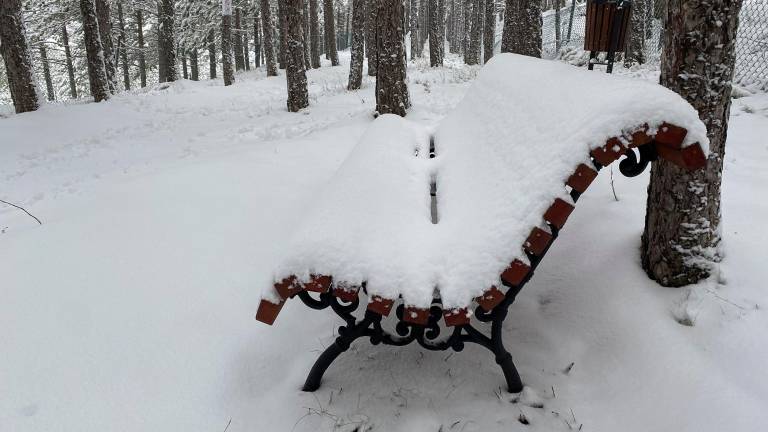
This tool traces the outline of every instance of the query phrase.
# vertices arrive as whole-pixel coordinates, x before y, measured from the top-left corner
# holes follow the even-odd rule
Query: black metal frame
[[[493,353],[497,364],[501,367],[509,391],[514,394],[523,390],[523,384],[511,355],[503,345],[502,327],[510,306],[524,285],[529,281],[537,267],[558,236],[560,229],[550,224],[552,239],[540,256],[528,254],[531,269],[525,279],[517,286],[507,286],[508,290],[503,301],[490,311],[485,311],[479,305],[475,311],[474,316],[478,321],[491,324],[491,334],[488,336],[470,324],[448,328],[450,335],[441,339],[442,329],[439,322],[442,317],[440,298],[434,298],[426,326],[404,321],[404,305],[400,304],[396,310],[397,321],[395,328],[396,335],[385,330],[382,325],[383,316],[369,310],[365,310],[363,318],[358,320],[354,313],[361,306],[360,297],[347,304],[332,294],[332,290],[322,293],[316,298],[305,290],[296,294],[304,304],[313,309],[322,310],[329,307],[346,322],[338,328],[338,337],[318,358],[311,369],[303,387],[303,391],[312,392],[319,388],[324,374],[328,368],[339,355],[348,350],[352,343],[359,338],[368,337],[372,345],[405,346],[415,341],[424,348],[431,351],[443,351],[451,349],[457,352],[462,351],[466,343],[474,343],[484,347]],[[628,149],[619,165],[620,172],[627,177],[634,177],[643,172],[649,163],[657,159],[655,142],[638,147],[639,157],[632,149]],[[570,194],[575,203],[580,198],[581,192],[571,190]],[[594,167],[598,172],[602,167],[598,162],[593,160]]]

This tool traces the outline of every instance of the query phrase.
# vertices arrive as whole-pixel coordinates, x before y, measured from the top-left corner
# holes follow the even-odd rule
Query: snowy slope
[[[734,101],[724,184],[726,259],[721,277],[691,289],[667,290],[647,280],[639,268],[637,249],[642,225],[646,179],[614,178],[619,202],[614,201],[606,171],[586,193],[555,246],[511,309],[505,336],[529,390],[519,398],[501,391],[502,379],[492,358],[474,346],[457,355],[429,353],[412,346],[399,351],[358,343],[329,370],[323,388],[313,395],[298,390],[317,353],[332,340],[338,319],[290,301],[273,329],[252,320],[259,298],[258,284],[272,275],[277,248],[282,247],[306,203],[330,177],[371,121],[372,81],[355,94],[344,91],[347,70],[344,66],[310,72],[312,107],[299,115],[284,112],[284,80],[250,72],[228,89],[214,83],[177,83],[167,89],[122,96],[102,105],[57,106],[0,121],[2,199],[22,204],[44,221],[42,227],[16,209],[0,207],[0,429],[4,431],[255,431],[374,430],[381,431],[574,430],[597,431],[760,431],[768,420],[768,378],[762,369],[768,356],[764,251],[768,230],[757,222],[768,218],[762,187],[767,181],[768,148],[760,138],[768,135],[768,97],[759,94]],[[459,101],[476,71],[452,65],[436,71],[409,69],[410,87],[415,106],[409,119],[432,127]],[[675,319],[695,317],[694,327],[682,326]],[[522,413],[531,424],[526,427],[517,420]]]

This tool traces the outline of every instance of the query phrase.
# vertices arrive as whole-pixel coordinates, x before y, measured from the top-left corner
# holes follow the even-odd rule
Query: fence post
[[[567,42],[565,43],[570,43],[571,39],[574,15],[576,3],[576,0],[572,0],[568,30],[567,35]]]

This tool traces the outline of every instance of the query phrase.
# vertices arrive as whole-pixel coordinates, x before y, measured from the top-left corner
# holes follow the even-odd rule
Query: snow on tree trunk
[[[375,20],[377,29],[376,33],[377,49],[376,109],[379,114],[396,114],[402,116],[406,116],[406,111],[410,106],[409,96],[406,81],[406,66],[403,22],[404,18],[403,0],[379,0]]]
[[[420,47],[419,42],[420,38],[419,21],[419,0],[410,0],[410,17],[409,21],[411,40],[410,39],[411,47],[411,59],[421,57]]]
[[[113,39],[112,38],[111,16],[110,7],[107,0],[96,0],[95,2],[98,21],[98,25],[104,60],[104,64],[110,92],[114,95],[117,91],[117,82]]]
[[[267,76],[277,76],[277,69],[276,56],[274,44],[274,38],[272,13],[270,8],[270,4],[269,0],[260,0],[261,9],[263,41],[263,47],[267,73]]]
[[[495,23],[496,19],[495,10],[495,0],[485,0],[485,18],[483,38],[483,46],[484,50],[483,55],[483,63],[487,63],[492,58],[495,39]]]
[[[103,51],[100,38],[98,20],[96,13],[96,6],[93,0],[80,0],[80,5],[82,16],[84,40],[86,48],[87,63],[91,95],[96,102],[107,100],[110,95],[109,85],[105,68]]]
[[[376,76],[377,72],[377,64],[378,60],[377,47],[377,24],[376,19],[378,7],[378,0],[366,0],[366,54],[368,61],[368,76]]]
[[[307,70],[311,68],[311,50],[310,46],[311,42],[310,27],[309,0],[302,0],[302,16],[303,40],[304,55],[305,69]]]
[[[55,94],[50,70],[50,66],[45,45],[41,42],[39,46],[39,52],[43,68],[43,72],[44,78],[46,85],[46,89],[47,99],[50,101],[55,101]]]
[[[501,52],[505,53],[512,52],[519,52],[520,40],[520,26],[518,22],[518,0],[506,0],[501,47]]]
[[[234,28],[232,38],[232,43],[234,51],[235,70],[240,71],[245,70],[242,38],[241,28],[242,30],[241,21],[241,12],[240,8],[235,8],[234,13]]]
[[[336,66],[339,65],[338,53],[336,47],[336,34],[333,5],[333,0],[323,0],[324,24],[326,42],[329,56],[332,66]]]
[[[468,48],[465,54],[465,63],[469,65],[475,65],[480,63],[480,56],[481,44],[483,9],[481,4],[481,0],[471,0],[471,22],[470,27]]]
[[[199,66],[198,51],[196,47],[193,47],[190,51],[190,63],[191,81],[199,81]]]
[[[213,29],[211,29],[208,34],[207,40],[208,40],[209,66],[209,78],[215,79],[217,75],[217,65],[216,52],[215,37],[215,33]]]
[[[648,276],[665,286],[679,286],[694,283],[708,277],[719,258],[718,248],[720,243],[720,197],[723,162],[730,108],[735,44],[741,0],[717,0],[706,2],[695,0],[667,0],[667,24],[661,66],[661,84],[677,92],[696,108],[702,121],[706,125],[710,144],[710,153],[706,169],[690,173],[661,159],[653,164],[648,192],[646,220],[641,249],[642,265]]]
[[[320,30],[318,12],[318,0],[309,0],[310,28],[310,52],[312,68],[320,68]]]
[[[286,27],[284,28],[287,37],[286,68],[287,86],[288,92],[287,107],[290,112],[296,112],[309,105],[307,85],[307,80],[305,72],[304,53],[304,36],[302,12],[302,4],[303,0],[285,0]]]
[[[221,41],[222,61],[222,65],[224,85],[227,86],[234,84],[233,58],[232,35],[232,0],[222,0],[222,36]]]
[[[37,110],[40,104],[26,38],[24,25],[22,19],[21,0],[1,0],[0,5],[0,52],[3,58],[10,92],[16,112],[20,113]]]
[[[440,9],[438,0],[429,0],[430,21],[429,32],[430,65],[432,67],[442,66],[443,62],[442,51],[440,47],[442,43],[440,28],[441,18],[440,13]]]
[[[521,54],[536,57],[541,57],[541,49],[542,41],[541,30],[542,22],[540,1],[535,0],[507,0],[504,21],[504,26],[501,51]]]
[[[626,45],[624,61],[625,66],[629,67],[633,64],[641,64],[645,63],[644,49],[645,41],[644,29],[646,9],[646,4],[645,0],[634,0],[631,6],[631,10],[629,34]]]
[[[145,47],[143,29],[143,15],[141,10],[137,8],[136,13],[137,32],[138,54],[138,63],[140,78],[141,86],[142,88],[146,87],[147,82],[146,77],[146,66]]]
[[[64,48],[66,68],[67,68],[68,79],[70,90],[70,96],[74,99],[78,98],[77,86],[75,78],[71,51],[69,41],[69,35],[66,27],[66,23],[61,24],[62,43]]]
[[[171,82],[177,80],[178,76],[176,61],[176,50],[174,34],[174,23],[175,13],[174,0],[161,0],[159,4],[160,10],[159,25],[160,25],[158,34],[159,38],[158,43],[161,55],[161,61],[164,66],[163,73],[159,78],[159,82]]]
[[[361,87],[362,80],[364,56],[365,56],[364,50],[365,10],[365,0],[353,0],[352,34],[351,57],[348,90],[355,90]]]
[[[118,50],[120,54],[120,59],[122,64],[123,82],[125,91],[131,89],[129,67],[127,52],[127,42],[124,17],[123,13],[122,2],[117,3],[119,29]]]

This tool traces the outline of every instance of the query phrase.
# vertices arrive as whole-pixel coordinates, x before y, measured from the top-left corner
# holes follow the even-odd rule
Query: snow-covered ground
[[[49,105],[37,112],[0,119],[0,198],[23,206],[42,220],[42,226],[12,206],[0,209],[0,431],[312,431],[317,430],[436,431],[514,430],[655,431],[760,431],[768,421],[767,331],[768,269],[763,245],[768,243],[768,208],[763,187],[768,181],[768,95],[758,93],[734,100],[723,190],[726,255],[720,276],[690,289],[664,289],[648,280],[639,267],[638,248],[643,221],[647,175],[634,179],[613,176],[619,202],[614,201],[610,173],[604,172],[583,198],[554,247],[510,310],[505,337],[528,388],[521,396],[505,393],[497,366],[487,352],[472,346],[459,354],[425,352],[416,345],[397,350],[360,341],[328,370],[322,389],[312,395],[299,389],[318,353],[331,342],[339,320],[328,311],[316,312],[290,301],[272,329],[253,320],[261,283],[272,277],[276,249],[288,238],[306,205],[328,179],[372,121],[373,80],[367,79],[361,92],[345,91],[347,70],[344,66],[310,71],[311,108],[297,114],[286,113],[284,77],[266,79],[259,71],[239,75],[236,85],[225,88],[218,82],[185,82],[119,96],[104,104]],[[454,63],[433,71],[421,64],[408,69],[414,107],[408,118],[431,127],[463,97],[478,70]]]

